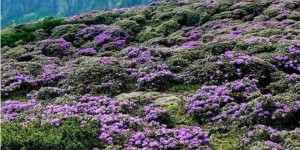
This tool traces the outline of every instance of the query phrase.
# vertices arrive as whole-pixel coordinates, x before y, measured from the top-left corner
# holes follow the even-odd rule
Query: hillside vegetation
[[[86,1],[80,0],[2,0],[1,4],[1,26],[6,27],[12,25],[29,22],[36,21],[46,16],[62,17],[71,16],[76,14],[90,11],[95,10],[99,10],[117,8],[131,7],[134,6],[145,5],[158,0],[90,0]]]
[[[206,150],[212,149],[221,150],[284,150],[299,150],[300,144],[300,0],[252,0],[247,1],[225,0],[171,0],[165,2],[153,3],[149,6],[89,12],[62,19],[47,18],[36,23],[11,27],[2,31],[1,81],[2,117],[1,127],[2,149],[7,150],[41,150],[64,149],[73,150],[100,149],[113,150],[126,149],[131,150],[135,149],[150,150],[156,149],[175,150],[197,149]]]

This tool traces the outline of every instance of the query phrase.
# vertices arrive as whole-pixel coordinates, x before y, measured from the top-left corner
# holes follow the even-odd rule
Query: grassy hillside
[[[300,14],[300,0],[256,0],[244,2],[231,0],[189,0],[179,1],[172,0],[165,2],[155,3],[145,7],[90,12],[59,20],[50,17],[36,23],[7,28],[2,33],[1,69],[2,127],[1,136],[3,150],[31,149],[108,149],[143,149],[147,150],[158,149],[206,149],[237,150],[244,149],[257,150],[272,149],[277,150],[284,149],[297,150],[300,146]]]

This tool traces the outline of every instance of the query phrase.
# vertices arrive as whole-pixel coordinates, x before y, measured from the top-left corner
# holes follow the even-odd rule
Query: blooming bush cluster
[[[103,44],[107,43],[116,44],[120,47],[125,46],[126,42],[127,39],[128,41],[129,35],[129,34],[125,32],[120,30],[121,29],[117,29],[115,30],[107,30],[100,34],[95,37],[94,39],[97,44]]]
[[[143,64],[148,62],[153,61],[155,60],[155,56],[154,58],[153,53],[155,49],[155,47],[127,47],[124,51],[128,59],[133,63],[138,63]]]
[[[200,40],[201,36],[205,33],[204,32],[202,29],[198,28],[193,28],[189,30],[187,30],[184,34],[184,36],[188,38],[186,39],[189,40],[184,43],[183,44],[184,47],[191,48],[195,47],[200,45]]]
[[[76,33],[76,43],[81,44],[87,40],[91,41],[91,39],[94,43],[93,42],[93,47],[98,50],[109,50],[120,49],[126,46],[127,43],[130,37],[130,35],[126,32],[121,29],[116,27],[112,27],[104,25],[91,25],[84,28],[83,28]]]
[[[171,83],[175,76],[175,74],[171,72],[166,64],[157,64],[159,65],[142,68],[142,70],[138,72],[138,77],[137,81],[140,87],[140,88],[149,87],[152,89],[158,89],[163,88],[164,84]]]
[[[137,132],[135,133],[129,138],[127,146],[128,149],[140,149],[138,148],[145,149],[180,149],[184,148],[195,149],[199,149],[201,146],[201,149],[209,150],[211,148],[210,147],[206,145],[209,143],[209,139],[207,137],[207,132],[203,131],[201,128],[197,127],[191,127],[175,129],[167,129],[163,127],[163,128],[154,131],[150,130],[146,130],[142,132]]]
[[[266,125],[260,124],[256,126],[255,127],[254,129],[247,132],[246,137],[242,139],[243,143],[247,147],[251,147],[259,143],[255,143],[256,140],[259,139],[262,141],[262,145],[266,148],[271,149],[275,149],[279,150],[283,149],[284,145],[289,142],[290,139],[286,139],[286,135],[291,134],[289,135],[293,135],[297,138],[300,138],[296,136],[300,132],[299,128],[297,128],[290,130],[278,130]],[[298,143],[294,143],[294,145],[290,145],[290,148],[296,148]]]
[[[67,71],[64,66],[58,65],[60,64],[53,63],[49,63],[44,65],[41,69],[41,73],[36,76],[20,72],[16,74],[2,80],[1,91],[3,95],[7,96],[11,93],[19,90],[23,90],[27,91],[36,87],[42,86],[45,85],[52,85],[56,83],[60,80],[68,76],[69,73]]]
[[[287,55],[278,55],[274,58],[278,61],[279,66],[280,66],[287,70],[294,70],[300,72],[300,65],[299,61],[300,61],[299,57],[300,53],[300,44],[299,42],[297,43],[289,46],[288,49],[289,54]]]
[[[228,115],[233,115],[230,117],[234,119],[240,116],[241,111],[245,110],[249,106],[245,102],[247,97],[252,93],[258,90],[256,84],[257,80],[253,79],[251,80],[248,78],[244,78],[243,80],[231,82],[228,83],[224,86],[204,86],[199,89],[195,94],[190,97],[190,100],[187,106],[188,113],[194,115],[199,118],[201,122],[207,122],[212,121],[221,122],[223,117],[228,117]]]
[[[192,96],[190,104],[187,106],[188,112],[192,114],[196,114],[200,117],[204,119],[205,117],[205,119],[209,117],[214,116],[219,113],[218,110],[220,108],[227,104],[225,103],[229,103],[234,100],[233,99],[229,94],[230,94],[230,90],[225,87],[211,86],[206,86],[208,87],[203,87],[199,90],[197,91],[195,95]]]
[[[7,121],[12,120],[16,118],[20,115],[22,114],[22,112],[30,108],[30,107],[35,108],[37,108],[41,106],[40,104],[36,103],[36,101],[35,100],[31,100],[27,102],[22,102],[15,100],[10,100],[5,102],[4,102],[2,107],[1,108],[3,115],[2,113],[2,117],[3,121]],[[35,119],[35,117],[32,117],[32,119]]]
[[[250,76],[259,80],[263,80],[268,76],[270,76],[270,72],[275,69],[274,65],[256,56],[244,55],[238,55],[233,51],[227,51],[222,55],[220,56],[218,61],[217,62],[216,74],[216,78],[227,79],[228,80],[236,79],[240,79],[244,77],[248,77]]]
[[[61,38],[59,39],[46,39],[38,43],[36,48],[34,49],[40,50],[43,52],[41,53],[47,56],[53,56],[60,57],[67,56],[69,52],[68,53],[68,49],[73,45],[71,43]]]
[[[85,49],[79,49],[77,53],[77,55],[90,56],[92,56],[96,54],[98,52],[93,48],[87,48]]]
[[[90,120],[99,120],[101,124],[101,133],[99,133],[99,138],[109,144],[118,143],[123,144],[117,139],[128,138],[128,143],[123,143],[128,148],[141,148],[145,149],[166,148],[181,148],[185,147],[192,148],[197,148],[204,147],[209,148],[208,143],[209,143],[208,134],[199,127],[168,128],[164,121],[167,116],[166,111],[158,107],[151,101],[146,102],[145,105],[137,105],[137,102],[123,101],[118,100],[105,97],[99,97],[88,95],[84,95],[75,104],[48,105],[44,105],[36,101],[34,96],[29,102],[9,101],[5,102],[2,108],[4,121],[8,121],[16,119],[22,114],[21,123],[27,124],[41,118],[42,123],[48,123],[58,127],[60,126],[62,121],[71,118],[78,118],[81,122],[82,127]],[[133,136],[128,136],[129,134]],[[126,142],[127,140],[122,141]]]

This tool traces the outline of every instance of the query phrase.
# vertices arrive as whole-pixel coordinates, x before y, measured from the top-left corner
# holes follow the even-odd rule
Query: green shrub
[[[67,25],[62,25],[55,27],[52,31],[51,37],[52,36],[56,38],[62,37],[63,38],[67,40],[68,41],[72,41],[76,38],[75,37],[76,32],[85,26],[84,24],[65,24]]]
[[[201,25],[207,22],[211,19],[211,15],[209,13],[205,12],[204,12],[200,14],[199,23],[199,25]]]
[[[2,32],[1,35],[2,39],[1,40],[1,47],[5,46],[14,47],[17,45],[17,41],[20,44],[24,44],[28,42],[33,41],[35,38],[34,34],[33,36],[33,31],[29,29],[29,28],[24,25],[18,25],[18,26],[8,29],[4,29],[7,31]]]
[[[61,92],[60,89],[53,87],[43,87],[39,89],[37,93],[37,100],[50,100],[59,96],[62,94],[62,90]]]
[[[180,71],[184,68],[188,66],[190,62],[186,59],[178,57],[176,55],[173,57],[168,58],[167,63],[171,71],[175,72],[179,72]]]
[[[271,75],[271,79],[270,77],[271,83],[266,87],[267,91],[269,91],[271,93],[277,94],[287,92],[292,90],[289,89],[293,87],[293,84],[292,84],[288,81],[287,74],[285,74],[285,73],[281,71],[276,71],[278,72],[273,72]]]
[[[266,21],[269,20],[269,17],[265,15],[260,15],[254,18],[255,23],[256,22]]]
[[[147,19],[146,19],[144,15],[136,15],[130,18],[138,23],[138,24],[143,25],[145,24]]]
[[[212,17],[213,20],[220,19],[231,18],[235,18],[235,15],[230,11],[226,11],[222,12],[213,16]]]
[[[234,49],[234,48],[236,45],[236,41],[232,40],[225,40],[227,41],[222,41],[214,43],[211,43],[205,44],[203,48],[206,50],[204,51],[208,51],[216,55],[219,55],[225,52],[225,51]]]
[[[288,15],[288,18],[291,19],[298,21],[300,21],[300,16],[299,11],[292,11],[291,14]]]
[[[164,22],[160,25],[158,26],[156,30],[158,34],[159,33],[166,35],[170,34],[174,32],[179,29],[180,25],[178,22],[173,20],[169,20],[169,21]]]
[[[108,25],[112,24],[117,21],[119,17],[120,19],[120,14],[118,13],[104,12],[100,14],[97,17],[93,18],[90,20],[86,20],[80,21],[80,23],[91,24],[104,24]]]
[[[271,9],[273,8],[269,8],[265,10],[264,9],[263,14],[269,17],[274,17],[278,15],[279,13],[279,9],[273,9],[275,8]]]
[[[187,40],[187,37],[184,37],[181,32],[174,32],[176,33],[172,34],[167,37],[168,45],[172,46],[175,45],[183,45],[181,44]]]
[[[42,64],[39,62],[35,62],[29,61],[31,62],[20,62],[16,63],[16,64],[18,68],[18,70],[24,70],[34,76],[40,75],[41,74],[43,70],[42,69]]]
[[[137,35],[136,40],[140,42],[144,42],[156,37],[158,37],[161,35],[155,31],[152,27],[150,29],[150,27],[148,28],[147,29],[142,31]]]
[[[239,45],[241,50],[245,50],[245,53],[248,54],[258,54],[262,53],[271,52],[275,51],[276,47],[274,45],[264,42],[255,42],[255,43],[243,45]],[[241,44],[240,42],[239,44]]]
[[[95,121],[90,121],[86,124],[84,126],[80,126],[80,120],[73,118],[61,122],[59,128],[49,124],[42,125],[40,121],[37,121],[26,126],[19,125],[14,123],[2,123],[1,137],[2,139],[2,149],[5,150],[49,150],[53,149],[60,150],[73,150],[71,149],[85,150],[95,148],[103,148],[104,144],[97,137],[100,132],[100,128],[99,124]]]
[[[217,134],[212,134],[210,137],[212,141],[212,146],[214,149],[231,150],[238,150],[240,145],[239,146],[241,139],[238,137],[242,135],[223,135],[219,133],[215,133]]]
[[[200,18],[200,13],[195,11],[191,11],[187,12],[185,21],[185,25],[190,26],[194,26],[198,25]]]
[[[291,0],[287,1],[284,1],[283,5],[284,3],[284,7],[291,9],[295,9],[300,7],[300,1],[296,0]]]
[[[97,94],[109,94],[113,95],[122,91],[129,87],[133,86],[127,83],[131,83],[131,79],[127,73],[116,61],[109,58],[105,58],[108,64],[104,66],[100,64],[102,58],[82,58],[83,61],[79,63],[78,69],[74,70],[68,78],[61,82],[61,84],[67,86],[69,85],[74,86],[74,90],[80,94],[84,94],[90,92]],[[101,88],[105,88],[105,90],[101,90]]]
[[[230,10],[239,9],[240,9],[247,12],[248,14],[252,14],[262,10],[262,6],[258,0],[254,0],[251,2],[241,3],[237,3],[231,6],[230,9]]]
[[[11,48],[4,53],[3,52],[2,57],[7,58],[12,58],[16,59],[22,54],[26,53],[26,51],[22,46],[18,46],[18,47]]]
[[[208,81],[210,81],[212,76],[217,68],[217,63],[209,60],[199,60],[190,65],[190,66],[187,70],[192,72],[192,75],[189,75],[186,80],[187,80],[186,82],[194,84],[198,84],[201,85],[207,82]]]
[[[154,12],[151,13],[153,14],[152,18],[151,18],[153,22],[158,23],[159,23],[169,20],[175,16],[176,16],[176,12],[175,12],[172,10],[177,7],[172,6],[171,7],[169,6],[158,6]]]
[[[257,35],[264,37],[271,37],[269,36],[274,35],[281,34],[283,31],[280,29],[266,29],[268,30],[263,30],[259,32],[257,32]]]
[[[141,29],[140,25],[135,21],[126,19],[124,20],[120,20],[114,23],[119,26],[126,31],[131,35],[132,35],[132,36],[137,34]]]
[[[168,43],[168,39],[165,37],[155,37],[157,38],[153,38],[149,40],[146,42],[144,43],[149,46],[152,45],[159,45],[170,46]]]
[[[36,40],[41,40],[45,39],[48,35],[45,31],[44,29],[39,29],[35,31],[34,30],[34,35]]]
[[[1,40],[1,47],[5,46],[14,47],[18,44],[25,44],[31,41],[35,40],[34,30],[35,31],[39,29],[42,29],[49,35],[54,27],[64,24],[64,20],[62,19],[55,19],[52,17],[46,17],[41,21],[27,25],[24,24],[18,25],[14,27],[6,29],[6,31],[5,32],[1,32],[2,39]]]

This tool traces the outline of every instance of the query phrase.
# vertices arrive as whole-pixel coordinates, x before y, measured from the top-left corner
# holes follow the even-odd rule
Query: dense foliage
[[[64,20],[47,19],[36,23],[8,28],[2,34],[1,68],[2,128],[2,149],[141,149],[145,150],[158,149],[252,149],[271,149],[275,150],[288,149],[294,150],[300,147],[300,14],[300,0],[270,0],[239,2],[228,0],[203,0],[173,1],[154,3],[148,6],[125,9],[117,9],[79,14]]]

